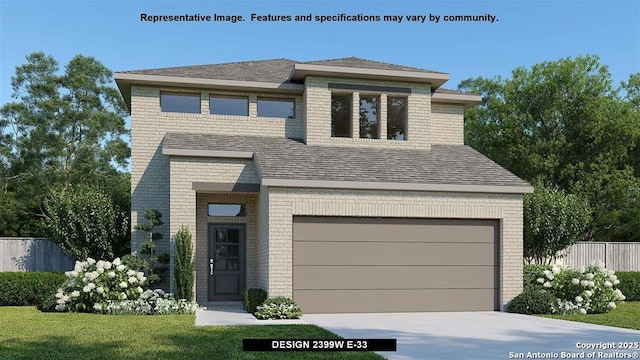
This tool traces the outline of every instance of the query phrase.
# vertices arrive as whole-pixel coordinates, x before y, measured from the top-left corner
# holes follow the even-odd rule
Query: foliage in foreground
[[[536,312],[521,312],[542,314],[547,313],[568,314],[591,314],[606,313],[616,308],[618,303],[626,299],[625,295],[616,287],[620,282],[614,272],[606,269],[600,261],[589,266],[576,269],[554,265],[549,270],[542,267],[532,268],[541,271],[537,274],[536,283],[525,285],[525,290],[516,303],[513,312],[526,311],[527,306],[521,306],[528,304],[533,297],[543,297],[535,292],[548,293],[556,299],[546,313],[542,307],[540,310],[536,308]]]
[[[252,288],[246,289],[243,293],[243,306],[246,311],[254,315],[258,306],[262,305],[268,296],[266,291],[260,288]]]
[[[636,301],[632,302],[627,302],[619,304],[615,311],[602,314],[590,314],[586,316],[578,314],[568,315],[540,315],[545,317],[565,320],[596,324],[631,329],[640,330],[640,301]]]
[[[57,291],[54,296],[44,303],[40,308],[45,311],[92,312],[110,314],[137,314],[141,315],[158,314],[193,314],[196,309],[195,304],[189,301],[174,299],[170,294],[166,294],[161,290],[150,290],[144,288],[147,280],[144,273],[130,269],[117,258],[111,262],[102,260],[96,261],[90,257],[85,261],[77,261],[74,270],[65,273],[68,278]]]
[[[255,317],[259,319],[298,319],[302,314],[301,310],[297,304],[292,299],[280,296],[280,297],[269,298],[256,308]]]
[[[509,305],[508,311],[512,313],[527,314],[529,315],[534,314],[548,314],[552,312],[553,307],[557,300],[551,293],[534,288],[528,287],[523,290],[523,292],[514,298]]]
[[[583,238],[586,229],[591,219],[590,211],[587,202],[574,195],[568,194],[563,191],[546,187],[541,184],[536,184],[534,193],[524,195],[524,236],[523,251],[525,260],[529,262],[534,261],[539,264],[549,262],[555,258],[557,253],[565,249]]]
[[[61,360],[90,359],[109,360],[113,359],[132,360],[196,360],[207,359],[274,360],[282,359],[283,352],[242,352],[242,338],[307,339],[340,339],[335,334],[313,325],[198,326],[194,326],[194,315],[182,316],[103,316],[85,313],[41,313],[30,307],[0,307],[0,318],[2,322],[0,329],[1,356],[3,360]],[[290,352],[285,354],[288,359],[299,360],[343,359],[350,360],[375,360],[383,358],[373,353],[339,352],[333,353],[323,352]]]
[[[635,272],[616,272],[619,282],[618,287],[626,297],[628,301],[640,301],[640,270]]]
[[[192,235],[187,226],[182,226],[176,234],[175,237],[176,250],[174,258],[174,278],[177,298],[191,300],[193,299],[194,273],[194,267],[192,243]]]
[[[0,272],[0,306],[13,306],[36,305],[41,303],[63,283],[66,278],[64,274],[55,272]]]

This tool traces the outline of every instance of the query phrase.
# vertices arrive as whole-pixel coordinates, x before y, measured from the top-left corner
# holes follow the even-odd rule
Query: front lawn
[[[194,327],[194,316],[135,316],[56,313],[41,313],[33,307],[0,307],[0,359],[41,359],[45,360],[70,359],[260,359],[385,359],[373,353],[347,353],[273,352],[242,352],[242,338],[340,338],[336,335],[315,325],[268,325],[221,327]]]
[[[545,317],[565,320],[582,322],[610,326],[639,330],[640,330],[640,301],[636,301],[619,304],[617,308],[610,312],[605,314],[572,315],[540,315]]]

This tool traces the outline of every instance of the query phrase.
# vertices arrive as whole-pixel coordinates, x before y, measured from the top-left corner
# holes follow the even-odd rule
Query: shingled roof
[[[251,136],[236,136],[182,133],[169,133],[164,136],[163,153],[175,154],[175,150],[187,150],[225,152],[236,152],[253,153],[253,159],[263,180],[292,180],[305,181],[375,183],[398,184],[398,189],[403,189],[402,184],[427,184],[518,188],[509,192],[529,192],[530,185],[470,147],[461,145],[432,145],[430,150],[424,150],[342,147],[308,145],[292,139]],[[223,153],[216,153],[220,156],[224,157]]]

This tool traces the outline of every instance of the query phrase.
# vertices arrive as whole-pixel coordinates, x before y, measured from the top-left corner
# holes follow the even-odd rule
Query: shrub
[[[302,314],[302,313],[299,307],[292,299],[284,297],[276,297],[265,300],[263,304],[258,306],[255,313],[256,318],[261,319],[298,319]]]
[[[262,305],[267,298],[267,293],[265,290],[258,288],[252,288],[244,291],[243,294],[243,306],[246,311],[250,313],[255,314],[256,310],[259,305]]]
[[[509,313],[530,314],[550,314],[557,299],[551,294],[549,292],[531,287],[526,287],[522,293],[514,298],[511,302],[508,309]]]
[[[175,236],[176,248],[174,259],[174,275],[176,291],[176,297],[179,299],[185,299],[189,301],[193,300],[194,269],[192,243],[192,237],[190,231],[186,226],[182,226],[176,234]]]
[[[629,301],[640,301],[640,272],[617,272],[616,274],[620,282],[618,285],[618,290],[619,288]]]
[[[529,264],[524,266],[523,271],[523,284],[524,288],[531,287],[538,287],[539,283],[535,280],[542,275],[545,270],[552,270],[552,265]]]
[[[50,272],[0,272],[0,306],[12,306],[37,305],[43,302],[65,281],[66,277],[62,273]]]
[[[556,297],[557,301],[553,311],[561,314],[588,313],[605,313],[615,308],[617,301],[625,300],[623,293],[616,287],[620,282],[613,271],[605,269],[603,264],[599,262],[584,268],[573,269],[554,265],[551,270],[544,270],[540,277],[536,279],[538,289],[547,291]]]
[[[121,259],[122,263],[123,264],[128,267],[127,268],[138,271],[143,271],[147,269],[148,268],[148,264],[146,260],[138,256],[131,254],[126,254],[128,255],[124,255]]]
[[[92,312],[96,303],[101,303],[110,300],[116,300],[137,299],[144,291],[142,287],[147,282],[144,273],[129,269],[117,258],[112,262],[87,258],[87,261],[77,261],[73,270],[65,273],[68,278],[55,294],[57,306],[54,308],[58,311]]]
[[[116,315],[175,315],[194,314],[196,309],[196,304],[182,299],[178,300],[174,299],[171,295],[159,289],[154,290],[148,290],[142,293],[139,299],[118,301],[116,300],[108,300],[107,302],[94,305],[94,311],[102,313]]]

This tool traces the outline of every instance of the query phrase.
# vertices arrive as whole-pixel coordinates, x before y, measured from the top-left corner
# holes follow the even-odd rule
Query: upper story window
[[[295,118],[295,103],[293,99],[264,98],[258,98],[257,105],[257,117],[262,117]]]
[[[360,129],[359,134],[359,138],[380,139],[379,111],[380,109],[380,96],[374,95],[360,95],[359,120]]]
[[[197,113],[201,113],[200,104],[200,94],[178,93],[172,93],[160,92],[160,102],[161,112]]]
[[[387,96],[387,139],[392,140],[407,140],[407,117],[408,119],[407,104],[408,100],[407,97]]]
[[[343,93],[332,93],[331,98],[331,137],[351,137],[351,121],[352,111],[351,107],[352,101],[352,95]]]
[[[248,116],[249,112],[248,107],[248,97],[228,96],[212,95],[209,102],[210,110],[210,114],[225,115]]]

